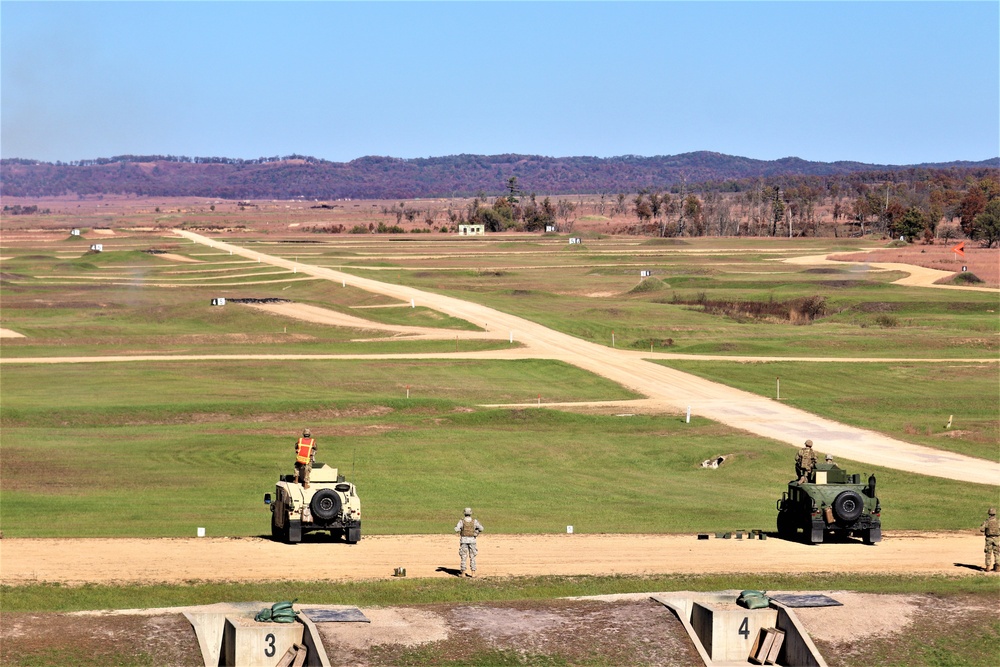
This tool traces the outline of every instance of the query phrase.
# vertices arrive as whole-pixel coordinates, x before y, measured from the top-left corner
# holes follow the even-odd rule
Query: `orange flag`
[[[963,257],[965,256],[964,249],[964,240],[957,245],[950,249],[957,254]]]

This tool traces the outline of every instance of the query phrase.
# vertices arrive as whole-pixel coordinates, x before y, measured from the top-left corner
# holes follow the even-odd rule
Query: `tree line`
[[[347,162],[332,162],[302,155],[264,157],[250,160],[215,157],[128,155],[64,163],[51,163],[20,159],[0,159],[0,177],[5,195],[31,197],[76,195],[125,194],[140,196],[194,196],[233,199],[405,199],[439,197],[470,197],[482,192],[498,194],[507,179],[515,176],[541,196],[664,190],[676,195],[687,184],[703,184],[702,189],[735,193],[754,188],[756,178],[787,189],[791,180],[802,177],[817,179],[817,188],[825,178],[846,183],[920,179],[932,172],[986,172],[1000,168],[1000,158],[974,163],[961,162],[933,165],[893,167],[852,162],[821,163],[789,158],[766,161],[703,152],[673,156],[596,158],[590,157],[555,158],[512,154],[491,156],[465,155],[412,159],[370,156]]]

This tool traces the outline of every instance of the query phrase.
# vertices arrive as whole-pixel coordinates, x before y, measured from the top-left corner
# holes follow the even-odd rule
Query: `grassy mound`
[[[958,285],[979,284],[985,282],[972,272],[960,272],[951,277],[950,277],[938,282],[941,284],[954,284]]]
[[[670,286],[661,280],[655,277],[648,277],[643,280],[633,288],[628,291],[628,294],[640,294],[651,293],[661,291],[669,287]]]

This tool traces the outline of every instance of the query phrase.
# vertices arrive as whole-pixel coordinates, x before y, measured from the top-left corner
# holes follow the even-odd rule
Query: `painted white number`
[[[267,647],[263,650],[266,657],[273,657],[276,652],[276,648],[275,643],[276,639],[274,634],[268,633],[265,637],[265,639],[268,643]]]
[[[748,638],[750,634],[748,623],[748,617],[744,617],[744,618],[738,630],[738,634],[744,637],[744,639]]]

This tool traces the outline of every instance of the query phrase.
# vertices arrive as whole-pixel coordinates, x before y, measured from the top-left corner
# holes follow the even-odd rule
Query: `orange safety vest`
[[[311,458],[313,447],[315,442],[313,438],[299,438],[297,445],[297,454],[296,463],[307,464],[311,462]]]

